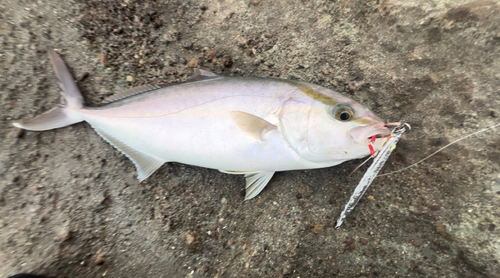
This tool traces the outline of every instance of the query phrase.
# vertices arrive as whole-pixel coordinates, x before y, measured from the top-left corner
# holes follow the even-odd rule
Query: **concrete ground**
[[[0,276],[29,272],[57,277],[494,277],[500,277],[500,139],[498,129],[459,142],[411,170],[376,179],[341,229],[334,230],[335,221],[366,167],[348,179],[347,174],[361,162],[352,161],[327,169],[278,173],[258,198],[244,202],[244,178],[212,170],[168,162],[142,184],[137,181],[135,168],[130,161],[100,138],[87,123],[47,132],[23,132],[11,126],[13,120],[35,116],[59,104],[59,88],[44,48],[50,44],[66,59],[88,104],[98,104],[117,91],[138,85],[186,80],[195,66],[226,76],[257,76],[301,80],[331,88],[361,102],[387,121],[403,121],[412,124],[413,132],[405,134],[383,171],[392,171],[407,166],[460,137],[500,122],[500,0],[273,0],[181,0],[159,1],[118,0],[0,0]]]

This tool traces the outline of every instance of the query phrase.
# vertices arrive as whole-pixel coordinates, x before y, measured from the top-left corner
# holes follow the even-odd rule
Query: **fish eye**
[[[331,114],[332,117],[340,121],[345,122],[352,120],[354,116],[354,112],[352,108],[350,106],[346,105],[340,105],[332,109],[333,110]]]

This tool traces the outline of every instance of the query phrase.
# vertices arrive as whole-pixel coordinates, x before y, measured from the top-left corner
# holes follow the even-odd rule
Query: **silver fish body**
[[[167,86],[142,86],[117,94],[107,104],[97,107],[87,107],[83,105],[83,99],[63,61],[53,50],[49,50],[49,55],[63,90],[65,104],[35,118],[14,123],[17,127],[33,130],[46,130],[65,126],[82,121],[88,122],[103,138],[130,158],[137,167],[140,181],[145,179],[164,163],[172,161],[220,170],[232,174],[245,174],[247,182],[247,199],[253,198],[263,189],[276,171],[321,168],[336,165],[345,161],[369,155],[368,139],[373,136],[382,137],[390,134],[383,122],[368,109],[352,100],[331,90],[312,84],[287,80],[245,77],[222,77],[206,71],[197,71],[196,77],[189,82]],[[380,139],[376,139],[375,146],[380,145]]]

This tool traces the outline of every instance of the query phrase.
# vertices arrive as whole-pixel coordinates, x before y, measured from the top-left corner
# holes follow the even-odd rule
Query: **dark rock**
[[[233,64],[233,61],[231,56],[227,55],[226,55],[222,57],[222,62],[224,66],[224,67],[229,68],[231,68]]]

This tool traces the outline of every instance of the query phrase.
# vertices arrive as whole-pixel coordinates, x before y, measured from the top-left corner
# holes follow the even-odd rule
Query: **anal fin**
[[[257,172],[248,174],[245,175],[246,183],[246,191],[245,200],[249,200],[253,198],[259,194],[264,188],[268,183],[272,177],[274,173],[275,172]]]
[[[160,160],[156,158],[130,147],[119,140],[110,135],[101,129],[94,128],[97,133],[104,139],[114,147],[125,155],[133,162],[136,167],[138,174],[138,178],[141,182],[144,180],[156,171],[165,161]]]

